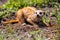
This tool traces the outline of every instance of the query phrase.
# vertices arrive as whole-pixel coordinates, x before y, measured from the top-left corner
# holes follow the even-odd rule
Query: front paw
[[[24,26],[27,24],[25,23],[21,24]]]

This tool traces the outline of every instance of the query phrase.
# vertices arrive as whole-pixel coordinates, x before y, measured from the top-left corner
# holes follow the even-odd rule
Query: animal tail
[[[19,21],[17,20],[12,20],[8,21],[2,23],[4,24],[15,23]]]

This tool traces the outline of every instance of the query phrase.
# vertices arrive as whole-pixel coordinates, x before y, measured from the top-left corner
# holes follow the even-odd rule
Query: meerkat
[[[31,7],[25,7],[23,8],[18,10],[16,14],[16,20],[12,20],[4,22],[2,23],[6,24],[14,22],[17,22],[21,24],[25,23],[25,20],[31,24],[34,25],[36,25],[35,21],[36,22],[38,22],[40,19],[40,22],[43,15],[44,15],[44,11],[40,10],[35,9],[37,8]]]

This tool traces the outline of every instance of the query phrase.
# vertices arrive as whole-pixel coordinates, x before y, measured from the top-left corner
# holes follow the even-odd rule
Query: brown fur
[[[24,19],[25,20],[32,24],[33,25],[35,25],[35,23],[33,23],[38,21],[37,15],[34,15],[37,10],[36,8],[32,7],[25,7],[23,8],[18,10],[17,14],[15,15],[17,16],[16,19],[17,20],[11,20],[3,23],[6,24],[14,22],[17,22],[21,24],[24,23]]]

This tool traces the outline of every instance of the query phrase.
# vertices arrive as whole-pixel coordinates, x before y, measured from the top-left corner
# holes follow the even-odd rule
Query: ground
[[[7,24],[7,25],[3,25],[2,24],[0,25],[0,40],[60,40],[60,39],[58,39],[59,37],[60,36],[59,33],[60,33],[60,31],[59,28],[56,28],[56,27],[39,26],[39,27],[32,26],[28,24],[27,25],[20,25],[21,24],[15,23],[15,24]],[[7,18],[6,19],[10,20],[10,19],[12,19],[12,18],[15,19],[15,16],[14,15],[11,15],[10,17]],[[4,19],[5,19],[5,18]],[[2,21],[2,20],[1,20]]]

